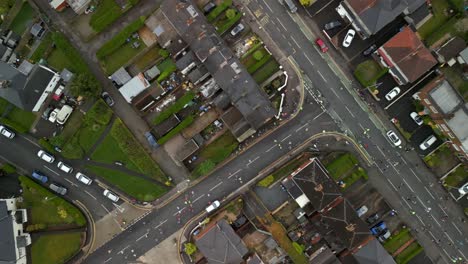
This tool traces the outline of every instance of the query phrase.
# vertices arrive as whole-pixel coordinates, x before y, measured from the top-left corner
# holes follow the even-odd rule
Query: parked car
[[[326,30],[330,30],[340,26],[342,25],[340,21],[336,20],[325,24],[324,27]]]
[[[68,105],[64,105],[57,114],[56,119],[57,123],[61,125],[64,125],[70,116],[73,111],[73,109],[72,107]]]
[[[378,236],[378,240],[381,242],[383,242],[387,240],[391,235],[391,233],[388,229],[384,229],[386,230],[383,230],[381,235]]]
[[[356,212],[358,216],[359,217],[360,217],[367,213],[368,212],[368,208],[364,205],[360,207],[356,210]]]
[[[375,225],[375,226],[370,229],[371,233],[374,235],[378,235],[382,233],[385,229],[387,229],[385,222],[381,221],[380,222]]]
[[[53,106],[48,106],[43,112],[41,116],[44,120],[48,120],[51,113],[54,109]]]
[[[66,173],[71,173],[73,170],[74,169],[70,166],[61,161],[59,162],[58,162],[57,166],[58,168]]]
[[[203,11],[205,15],[209,13],[215,8],[216,8],[216,4],[212,3],[214,2],[209,2],[203,7]]]
[[[215,210],[220,206],[220,202],[217,200],[214,201],[205,209],[207,213],[209,213]]]
[[[393,130],[389,130],[386,134],[389,139],[393,145],[397,147],[401,145],[402,142],[401,141],[394,131]]]
[[[80,172],[76,173],[76,176],[75,176],[77,180],[86,185],[91,185],[92,181],[92,179],[91,179],[87,176]]]
[[[411,112],[410,115],[410,116],[415,122],[418,126],[422,125],[423,123],[423,121],[421,117],[415,112]]]
[[[317,46],[320,48],[323,53],[327,52],[329,48],[327,47],[325,43],[321,38],[317,38],[315,42],[316,42]]]
[[[363,54],[364,56],[368,56],[374,52],[377,48],[378,47],[374,44],[372,45],[365,50],[364,50]]]
[[[55,159],[55,157],[51,154],[43,150],[39,150],[37,154],[38,157],[43,160],[49,163],[53,163]]]
[[[419,146],[421,150],[426,150],[433,144],[437,141],[437,138],[433,135],[431,135],[423,141]]]
[[[11,139],[14,138],[16,134],[13,131],[2,125],[0,125],[0,134],[7,138]]]
[[[342,44],[344,48],[345,47],[349,47],[351,44],[354,38],[356,33],[354,29],[349,29],[344,39]]]
[[[66,88],[62,85],[60,85],[55,91],[53,95],[52,94],[52,99],[56,101],[60,101],[61,97],[62,99],[64,88]]]
[[[103,100],[107,103],[105,104],[108,104],[108,106],[112,106],[114,105],[114,101],[112,97],[110,96],[108,92],[103,92],[101,96],[102,96]]]
[[[458,189],[458,190],[460,194],[460,195],[464,195],[468,193],[468,182],[466,183]]]
[[[245,29],[245,26],[241,23],[240,23],[234,27],[231,31],[230,33],[232,37],[236,36],[237,35]]]
[[[379,213],[374,213],[376,214],[373,214],[366,219],[366,222],[370,224],[372,224],[376,222],[380,217],[378,214]]]
[[[390,101],[400,94],[401,90],[399,87],[395,87],[385,95],[386,100],[389,101]]]
[[[293,2],[292,0],[284,0],[284,2],[290,11],[292,13],[298,12],[297,11],[297,7]]]
[[[35,170],[34,170],[31,175],[33,178],[43,183],[49,182],[48,181],[48,177],[43,174],[42,172]]]
[[[67,188],[55,183],[51,183],[49,186],[50,189],[57,193],[61,195],[65,195],[67,192]]]
[[[57,114],[59,113],[60,109],[57,108],[53,110],[50,114],[48,118],[49,121],[53,123],[55,123],[55,122],[57,118]]]
[[[119,201],[119,197],[117,195],[110,191],[106,189],[105,191],[104,189],[103,195],[114,202],[118,202]]]
[[[124,166],[123,162],[119,161],[114,161],[114,164],[120,166]]]

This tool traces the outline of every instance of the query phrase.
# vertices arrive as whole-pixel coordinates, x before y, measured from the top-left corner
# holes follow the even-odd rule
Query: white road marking
[[[448,215],[446,211],[439,205],[441,204],[438,204],[439,208],[443,211],[445,215]]]
[[[289,134],[289,135],[282,139],[281,142],[285,141],[286,140],[290,137],[291,137],[291,134]]]
[[[275,145],[271,147],[267,150],[265,151],[267,152],[271,151],[273,148],[277,147],[277,145]]]
[[[101,204],[102,208],[103,207],[107,213],[111,213],[105,206]]]
[[[464,258],[464,259],[468,259],[462,252],[462,250],[461,252],[459,248],[458,251]]]
[[[444,232],[444,233],[451,242],[453,244],[455,244],[452,238],[451,238],[447,232]]]
[[[456,224],[452,222],[452,224],[461,235],[463,235],[462,231],[455,225]]]
[[[65,180],[73,186],[77,187],[79,185],[77,185],[71,181],[66,178],[64,178]]]
[[[416,175],[415,176],[418,180],[418,181],[422,183],[422,182],[415,172],[414,173],[413,169],[410,168],[410,171],[414,174],[412,175]]]
[[[266,2],[265,0],[262,0],[267,8],[269,9],[272,14],[273,12],[273,11],[270,7]]]
[[[192,203],[194,203],[198,201],[200,199],[206,195],[204,194],[201,195],[192,201]]]
[[[306,123],[300,127],[299,128],[294,131],[297,132],[303,129],[303,128],[308,125],[310,124]]]
[[[427,207],[424,203],[420,198],[418,195],[417,198],[422,205],[423,207],[427,208]]]
[[[140,237],[136,239],[135,243],[136,242],[137,242],[142,239],[147,237],[149,233],[148,231],[147,233],[146,233]]]
[[[452,258],[449,254],[445,249],[444,247],[443,250],[450,260],[452,260]]]
[[[155,226],[154,229],[157,229],[165,223],[167,222],[167,218],[166,220],[162,221],[159,225]]]
[[[87,191],[85,190],[84,192],[90,196],[94,199],[96,200],[98,199]]]
[[[175,213],[174,212],[173,216],[177,216],[176,215],[181,213],[186,207],[185,206],[179,210]]]
[[[435,200],[435,198],[427,188],[425,185],[424,187],[427,192],[432,198],[433,199]]]
[[[127,246],[118,252],[118,254],[123,254],[123,253],[126,249],[130,247],[130,245],[127,245]]]
[[[50,171],[58,176],[59,176],[59,173],[56,172],[50,168],[44,165],[44,167]]]
[[[355,117],[351,110],[346,106],[345,107],[353,118],[355,118]]]
[[[417,217],[422,224],[424,227],[425,225],[424,223],[418,214]]]
[[[249,164],[248,162],[247,166],[251,164],[252,163],[254,163],[258,158],[259,160],[259,156],[258,156],[252,160],[249,160]]]
[[[313,67],[314,65],[314,64],[307,54],[304,54],[305,57],[309,62]]]
[[[111,256],[110,258],[109,258],[103,262],[105,263],[109,262],[112,258]]]
[[[238,169],[237,171],[232,174],[229,174],[231,175],[227,178],[229,179],[239,173],[242,169]],[[277,147],[275,146],[277,145],[273,146],[273,147]],[[267,153],[269,151],[268,149]]]
[[[31,140],[27,137],[22,135],[20,135],[20,137],[28,141],[34,145],[41,148],[43,147],[41,146],[35,142]]]
[[[302,48],[301,47],[292,35],[291,38],[298,48]]]
[[[395,190],[396,191],[398,192],[398,190],[394,184],[387,178],[387,180]]]
[[[392,168],[398,173],[396,174],[400,174],[400,173],[392,163],[389,164],[393,167]],[[404,180],[404,179],[403,178],[403,180]],[[411,190],[411,187],[410,188]],[[413,190],[413,192],[414,192],[414,191]]]
[[[284,31],[288,31],[287,30],[280,20],[277,18],[276,18],[279,23],[284,30]],[[278,31],[280,31],[279,29]]]
[[[436,222],[439,227],[441,227],[441,225],[433,215],[431,213],[431,216],[435,222]]]
[[[409,164],[407,162],[401,155],[400,158],[403,162],[404,163],[407,165]]]
[[[402,178],[405,183],[412,192],[414,193],[414,191],[410,185],[408,184],[404,178]]]
[[[325,111],[323,111],[315,117],[312,119],[315,120],[321,116],[321,115],[325,113]]]
[[[405,202],[410,209],[412,209],[411,205],[410,205],[406,199],[402,200]]]
[[[317,72],[321,77],[324,81],[325,82],[327,83],[327,81],[319,70],[317,70]]]
[[[222,181],[220,182],[210,189],[209,190],[210,192],[221,185],[223,182]]]
[[[433,234],[431,231],[428,231],[431,236],[432,236],[434,240],[438,240]]]
[[[125,211],[125,208],[123,208],[117,204],[116,203],[112,203],[118,210],[121,214],[122,213]]]
[[[382,149],[378,146],[377,147],[377,148],[386,159],[388,158],[386,156]]]

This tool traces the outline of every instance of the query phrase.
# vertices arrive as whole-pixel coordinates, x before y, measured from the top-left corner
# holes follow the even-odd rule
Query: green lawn
[[[444,74],[446,78],[453,87],[457,89],[460,94],[464,97],[465,101],[468,101],[468,81],[464,80],[462,77],[462,72],[458,65],[455,65],[451,67],[446,67],[440,68]]]
[[[120,17],[123,13],[122,9],[118,5],[115,0],[101,0],[95,11],[91,15],[90,25],[94,31],[99,32],[103,30],[112,23]]]
[[[334,180],[339,180],[343,175],[351,170],[357,165],[359,164],[359,163],[356,157],[349,153],[346,153],[339,156],[339,157],[325,165],[329,173]]]
[[[109,133],[91,156],[91,159],[96,161],[101,162],[112,164],[116,161],[122,162],[128,169],[133,170],[137,172],[142,172],[138,168],[120,148],[117,142]]]
[[[20,176],[19,178],[23,191],[23,196],[24,200],[21,207],[29,209],[30,214],[28,215],[29,219],[29,224],[41,224],[45,225],[44,229],[48,226],[54,226],[68,224],[80,227],[86,225],[86,220],[83,214],[76,207],[65,200],[49,191],[26,176]]]
[[[66,55],[62,50],[55,48],[54,48],[46,60],[49,66],[58,71],[60,71],[66,68],[73,72],[76,72],[76,69],[72,61],[70,61]]]
[[[67,141],[71,139],[76,132],[80,127],[83,121],[84,117],[84,115],[79,111],[74,111],[68,120],[64,128],[60,134],[56,136],[49,139],[50,143],[56,146],[63,147]]]
[[[290,161],[286,164],[262,180],[258,182],[257,186],[267,187],[274,183],[275,182],[289,175],[307,160],[303,157],[301,157],[301,158]]]
[[[354,72],[354,75],[359,82],[360,82],[363,87],[367,87],[375,84],[378,79],[388,72],[388,68],[382,68],[376,61],[372,60],[368,60],[364,62],[363,62],[357,66]]]
[[[212,25],[214,25],[216,29],[219,34],[223,34],[224,33],[229,29],[238,21],[242,18],[242,13],[241,13],[237,10],[233,9],[231,10],[235,10],[235,16],[229,19],[226,15],[226,12],[224,12],[223,16],[216,20],[216,22]],[[230,10],[232,9],[227,9]]]
[[[45,53],[51,46],[53,44],[52,35],[49,31],[43,38],[41,41],[41,42],[34,52],[31,56],[29,60],[33,62],[34,63],[38,62],[41,58],[44,58]]]
[[[47,234],[41,235],[37,240],[33,241],[31,248],[31,262],[34,264],[60,264],[64,263],[75,254],[80,250],[81,244],[82,234],[79,232],[69,232],[71,233]]]
[[[27,1],[25,1],[16,17],[13,20],[10,26],[10,29],[14,32],[19,35],[22,35],[28,26],[29,23],[32,23],[33,17],[34,19],[35,14],[34,10]]]
[[[401,229],[398,234],[394,235],[391,236],[383,245],[386,250],[391,254],[395,252],[403,245],[408,241],[411,240],[412,237],[408,229],[404,228],[406,229]]]
[[[76,74],[91,74],[89,70],[88,66],[84,60],[79,52],[74,47],[68,39],[63,34],[55,31],[52,35],[52,38],[55,45],[55,49],[52,53],[52,55],[55,51],[59,52],[52,56],[52,62],[56,64],[57,69],[63,69],[63,67],[67,67],[68,69],[72,71]],[[51,58],[48,58],[49,61]]]
[[[215,7],[206,17],[207,17],[208,22],[212,22],[223,12],[232,5],[232,0],[223,0],[220,4]]]
[[[465,165],[460,165],[457,169],[450,173],[444,180],[444,186],[448,186],[456,188],[460,187],[462,185],[466,182],[468,182],[468,167],[464,166]]]
[[[424,160],[429,167],[436,167],[440,166],[448,157],[450,159],[453,155],[452,151],[448,144],[444,144],[444,145],[440,147],[435,151],[431,154],[425,157],[424,156]]]
[[[170,76],[170,74],[176,71],[177,69],[176,65],[171,58],[168,58],[159,64],[158,65],[158,69],[160,70],[160,74],[157,78],[157,80],[159,83],[166,79]]]
[[[160,52],[160,47],[156,45],[140,56],[138,58],[134,63],[133,65],[140,71],[142,71],[156,62],[160,57],[159,50]]]
[[[146,48],[146,46],[141,39],[133,39],[128,43],[123,44],[118,50],[111,54],[100,60],[103,67],[106,73],[110,75],[127,63],[134,57],[139,53]],[[138,48],[133,48],[131,44],[135,42],[141,43]]]
[[[15,106],[14,106],[6,116],[0,118],[0,121],[6,125],[9,126],[15,130],[20,133],[24,133],[28,131],[31,127],[36,117],[32,112],[25,111]],[[10,104],[9,102],[2,98],[0,98],[0,115],[2,115]]]
[[[405,264],[409,262],[410,260],[423,251],[423,248],[415,241],[412,243],[399,254],[397,255],[395,259],[398,264]]]
[[[418,32],[422,39],[426,39],[428,37],[445,23],[449,18],[448,14],[446,11],[449,7],[449,2],[446,0],[432,0],[431,2],[432,6],[432,10],[433,16],[424,24],[418,29]]]
[[[257,83],[257,84],[261,84],[265,81],[271,76],[278,71],[279,71],[279,66],[280,66],[277,61],[273,58],[271,60],[264,65],[252,75],[252,76]]]
[[[101,167],[93,166],[86,166],[87,169],[93,172],[93,173],[119,188],[123,192],[141,201],[153,201],[167,192],[166,188],[160,185],[154,183],[145,179],[122,172]]]
[[[162,137],[157,140],[157,142],[159,145],[163,145],[164,144],[174,136],[179,133],[184,129],[191,125],[195,120],[196,117],[197,116],[192,114],[183,120],[175,127],[170,131]]]

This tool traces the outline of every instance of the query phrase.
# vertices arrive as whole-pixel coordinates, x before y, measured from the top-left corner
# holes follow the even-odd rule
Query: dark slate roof
[[[0,58],[4,55],[7,49],[7,47],[0,43]]]
[[[225,219],[223,219],[206,228],[195,238],[195,242],[198,248],[205,257],[209,263],[215,263],[217,264],[222,263],[231,264],[242,263],[244,258],[248,252],[248,250],[244,243]]]
[[[207,23],[204,16],[191,1],[175,1],[164,1],[160,8],[164,14],[174,27],[177,32],[188,44],[198,59],[202,62],[224,92],[228,94],[231,102],[242,114],[248,123],[253,127],[258,129],[275,116],[275,111],[265,92],[261,90],[252,77],[223,41],[216,33],[214,28],[211,24]]]
[[[176,61],[176,65],[179,70],[182,70],[189,66],[190,64],[194,62],[197,63],[198,61],[195,55],[192,51],[189,51]]]
[[[428,6],[425,4],[423,4],[408,16],[409,17],[412,19],[412,23],[414,26],[419,24],[419,23],[423,22],[424,19],[430,15],[430,11]]]
[[[0,257],[0,261],[15,263],[16,259],[15,239],[15,235],[13,231],[13,217],[8,214],[7,206],[6,201],[0,201]]]
[[[425,4],[426,0],[345,0],[344,2],[354,11],[369,30],[373,35],[377,32],[392,21],[398,16],[403,13],[407,8],[410,14],[411,13],[418,9],[421,5]]]
[[[205,79],[209,76],[209,74],[207,70],[203,65],[199,65],[199,66],[192,70],[187,76],[192,83],[196,85]]]
[[[456,57],[459,53],[465,49],[467,45],[463,39],[459,37],[453,37],[441,46],[437,51],[438,54],[443,57],[445,61],[447,61],[451,59]]]
[[[356,261],[360,264],[393,264],[397,263],[394,260],[377,240],[373,239],[358,251],[353,254]]]

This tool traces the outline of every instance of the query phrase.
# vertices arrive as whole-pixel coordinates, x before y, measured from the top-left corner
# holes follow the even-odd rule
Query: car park
[[[36,170],[32,172],[31,176],[35,179],[43,183],[49,182],[48,181],[48,177],[43,174],[42,172]]]
[[[377,48],[378,47],[374,44],[372,45],[365,50],[364,50],[363,54],[364,56],[368,56],[374,52]]]
[[[376,222],[380,217],[376,212],[375,214],[373,214],[366,219],[366,222],[370,224],[372,224]]]
[[[345,47],[349,47],[351,44],[354,38],[356,33],[354,29],[349,29],[344,39],[342,44],[344,48]]]
[[[38,157],[43,160],[49,163],[53,163],[55,159],[55,158],[52,154],[48,153],[47,152],[43,150],[39,150],[37,154]]]
[[[240,23],[234,27],[231,31],[230,33],[232,37],[236,36],[237,35],[245,29],[245,26],[241,23]]]
[[[378,235],[382,233],[386,228],[387,230],[387,227],[385,223],[386,222],[381,221],[380,222],[375,225],[375,226],[370,229],[371,233],[374,235]]]
[[[75,176],[77,180],[86,185],[91,185],[92,181],[93,180],[84,174],[80,172],[77,172]]]
[[[431,135],[423,141],[419,146],[421,150],[426,150],[433,144],[437,141],[437,138],[433,135]]]
[[[61,170],[67,173],[71,173],[73,170],[74,169],[70,166],[61,161],[59,163],[58,161],[57,167]]]
[[[384,229],[386,230],[383,230],[381,235],[378,236],[378,240],[381,242],[383,242],[387,240],[391,235],[391,233],[388,229]]]
[[[49,186],[50,189],[57,193],[61,195],[65,195],[67,192],[67,188],[64,187],[56,183],[51,183]]]
[[[117,195],[110,191],[106,189],[105,191],[104,189],[103,195],[109,199],[114,202],[118,202],[119,201],[119,197]]]
[[[393,130],[389,130],[386,134],[388,138],[391,142],[393,145],[397,147],[401,145],[401,143],[402,143],[400,139]]]
[[[358,216],[359,217],[360,217],[367,213],[368,211],[368,210],[367,206],[364,205],[360,207],[356,210],[356,212]]]
[[[458,190],[460,194],[460,195],[464,195],[468,193],[468,182],[466,183],[458,189]]]
[[[14,138],[16,134],[11,130],[2,125],[0,125],[0,134],[5,137],[10,139]]]
[[[419,113],[413,112],[412,113],[411,111],[410,116],[418,126],[419,126],[423,124],[423,120],[422,119],[418,114]]]
[[[396,96],[398,96],[399,93],[400,95],[401,89],[398,87],[394,87],[393,89],[388,92],[385,96],[386,100],[389,101],[393,100]]]
[[[108,106],[110,106],[110,107],[114,105],[114,101],[112,97],[108,94],[110,93],[104,92],[101,95],[101,96]]]
[[[220,206],[220,202],[217,200],[214,201],[205,209],[207,213],[209,213],[215,210]]]
[[[325,24],[324,27],[326,30],[330,30],[340,26],[342,25],[340,21],[336,20]]]
[[[323,53],[326,53],[328,50],[328,48],[325,43],[321,38],[317,38],[315,42],[316,42],[317,46],[320,48]]]

